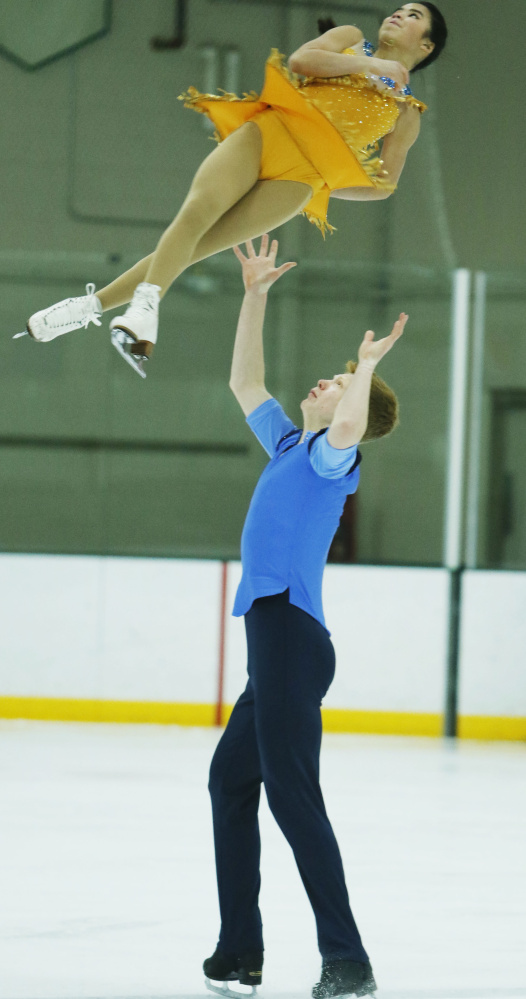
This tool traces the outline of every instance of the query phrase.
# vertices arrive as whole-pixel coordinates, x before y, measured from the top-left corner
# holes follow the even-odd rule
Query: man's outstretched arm
[[[241,263],[245,292],[238,322],[230,376],[230,386],[246,417],[271,396],[265,386],[265,374],[263,340],[263,328],[268,291],[272,284],[285,272],[296,265],[291,261],[276,268],[275,263],[278,246],[277,240],[273,240],[269,252],[268,245],[268,235],[263,235],[261,242],[260,252],[257,256],[251,241],[246,242],[247,257],[238,247],[234,247],[234,252]]]
[[[328,441],[335,449],[343,449],[359,444],[367,427],[370,391],[372,378],[376,365],[402,335],[408,316],[402,312],[390,335],[378,341],[374,341],[374,333],[370,330],[366,332],[359,350],[358,364],[347,389],[337,405],[327,436]]]

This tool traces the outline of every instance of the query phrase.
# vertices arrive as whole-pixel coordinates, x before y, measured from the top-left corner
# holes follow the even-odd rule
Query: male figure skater
[[[346,372],[319,381],[302,402],[303,430],[295,426],[265,387],[262,331],[268,290],[294,263],[275,266],[278,243],[263,235],[259,256],[248,241],[246,257],[237,246],[235,252],[242,265],[245,293],[236,334],[230,384],[250,426],[271,457],[253,494],[242,537],[243,576],[235,599],[234,614],[245,616],[248,651],[248,685],[236,704],[212,761],[210,776],[221,928],[217,950],[203,963],[208,988],[223,995],[235,995],[226,984],[229,980],[255,987],[262,981],[263,941],[258,899],[260,884],[260,844],[258,822],[259,789],[263,781],[270,808],[292,849],[316,919],[322,966],[321,980],[312,990],[313,999],[372,995],[377,985],[350,908],[339,849],[324,806],[319,780],[321,733],[320,705],[335,674],[334,652],[323,618],[321,586],[324,564],[347,496],[358,488],[360,454],[357,444],[389,433],[398,421],[397,397],[375,373],[375,366],[401,336],[408,316],[401,314],[389,336],[377,342],[368,330],[359,349],[359,363],[349,362]]]

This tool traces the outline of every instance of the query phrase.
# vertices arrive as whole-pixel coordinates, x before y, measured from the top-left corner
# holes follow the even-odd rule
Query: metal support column
[[[463,567],[462,554],[465,466],[467,372],[471,279],[470,271],[459,269],[453,275],[452,330],[450,362],[450,393],[447,473],[443,563],[450,573],[448,657],[444,732],[445,736],[457,736],[458,673],[462,576]]]
[[[479,272],[475,275],[474,288],[473,319],[473,336],[471,362],[471,382],[469,432],[469,454],[466,511],[466,569],[476,569],[478,562],[479,506],[480,500],[481,433],[483,412],[485,320],[487,280],[486,273]]]

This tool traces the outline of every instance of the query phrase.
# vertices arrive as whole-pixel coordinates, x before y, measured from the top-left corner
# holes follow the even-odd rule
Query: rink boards
[[[229,615],[240,574],[240,564],[213,561],[72,556],[1,555],[0,716],[103,721],[210,725],[225,719],[246,681],[244,622]],[[445,687],[448,619],[448,574],[445,570],[407,567],[327,566],[324,587],[324,606],[337,654],[337,675],[324,703],[324,725],[327,731],[441,735]],[[459,697],[460,735],[473,738],[526,739],[526,680],[523,661],[526,644],[526,572],[466,572],[463,587]]]

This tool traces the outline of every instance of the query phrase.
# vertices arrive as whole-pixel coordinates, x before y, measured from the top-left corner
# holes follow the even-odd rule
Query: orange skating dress
[[[427,107],[414,98],[408,88],[395,96],[374,77],[364,74],[356,74],[331,78],[301,78],[284,67],[284,57],[274,48],[267,62],[264,85],[260,95],[253,92],[242,97],[227,93],[218,95],[202,94],[192,87],[180,97],[188,108],[207,114],[216,127],[216,137],[219,142],[245,122],[253,120],[260,129],[263,139],[260,179],[298,180],[311,185],[314,194],[302,213],[324,233],[333,229],[326,220],[330,191],[348,187],[372,187],[393,190],[394,186],[381,176],[380,140],[394,129],[402,103],[411,103],[422,113]],[[372,56],[373,46],[364,41],[363,52]],[[344,54],[357,54],[355,49],[347,48]]]

